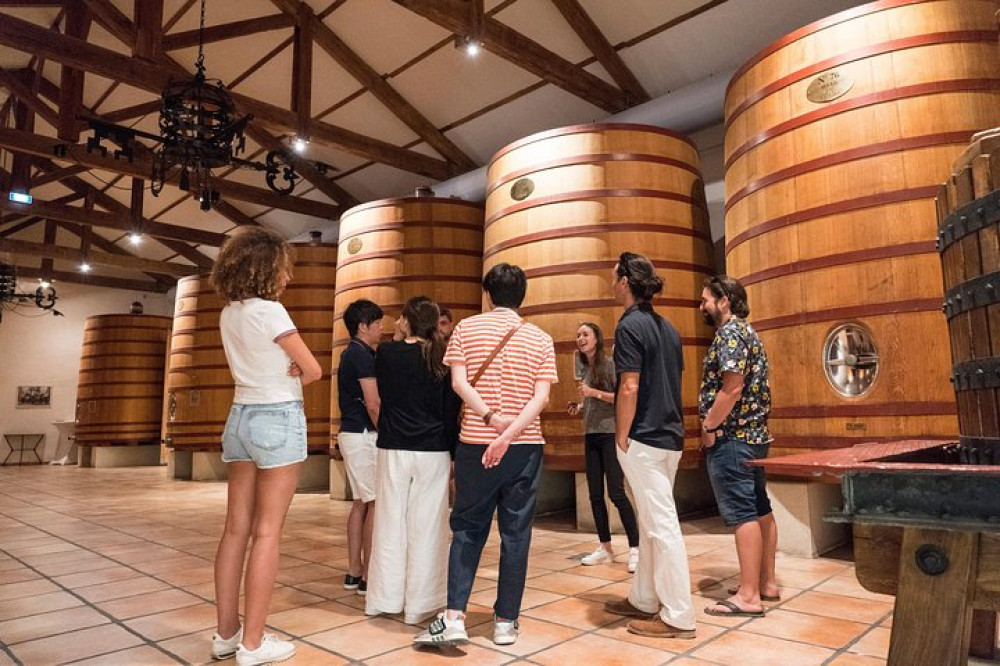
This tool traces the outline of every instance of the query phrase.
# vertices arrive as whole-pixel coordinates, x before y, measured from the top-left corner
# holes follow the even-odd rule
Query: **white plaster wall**
[[[7,433],[46,433],[44,460],[50,460],[55,450],[58,434],[51,422],[75,418],[76,393],[84,325],[87,317],[102,314],[127,314],[133,301],[143,302],[145,314],[173,316],[174,294],[157,294],[65,283],[54,283],[58,293],[56,308],[65,316],[57,317],[50,312],[37,309],[32,301],[13,310],[5,309],[0,322],[0,435]],[[52,386],[52,405],[47,408],[16,408],[16,387],[25,385]],[[33,293],[38,283],[30,280],[20,280],[18,292]],[[0,448],[5,453],[7,448],[0,443]]]

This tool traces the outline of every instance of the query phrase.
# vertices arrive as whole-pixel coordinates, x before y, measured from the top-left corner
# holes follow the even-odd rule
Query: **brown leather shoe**
[[[616,601],[611,601],[605,602],[604,610],[609,613],[622,616],[645,619],[649,619],[657,615],[654,613],[648,613],[636,607],[626,598]]]
[[[643,636],[657,638],[693,639],[697,637],[694,629],[690,630],[686,630],[675,627],[666,623],[658,615],[648,619],[639,619],[633,620],[627,624],[627,630],[631,633]]]

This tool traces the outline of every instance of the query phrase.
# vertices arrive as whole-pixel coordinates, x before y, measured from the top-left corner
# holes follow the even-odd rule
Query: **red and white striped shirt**
[[[553,341],[551,337],[533,324],[525,323],[510,339],[489,365],[475,387],[490,409],[503,416],[516,417],[533,396],[536,381],[558,382]],[[521,323],[521,317],[509,308],[497,308],[492,311],[462,320],[455,328],[450,339],[444,359],[446,365],[464,364],[470,381],[510,329]],[[465,405],[462,411],[460,440],[467,444],[489,445],[498,435],[494,429],[486,425],[480,417]],[[536,417],[512,444],[544,444],[539,418]]]

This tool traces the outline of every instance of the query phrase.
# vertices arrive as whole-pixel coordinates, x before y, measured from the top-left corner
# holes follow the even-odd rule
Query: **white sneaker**
[[[243,628],[241,626],[236,633],[228,639],[224,639],[217,633],[212,636],[212,658],[216,660],[223,660],[228,659],[235,655],[243,636]]]
[[[494,617],[494,625],[493,642],[497,645],[512,645],[517,641],[519,634],[519,625],[517,620],[511,621],[504,621]]]
[[[255,666],[280,662],[291,658],[295,652],[295,645],[288,641],[281,640],[272,634],[264,634],[260,646],[254,650],[249,650],[240,644],[236,652],[236,661],[239,666]]]
[[[627,566],[628,573],[635,573],[638,565],[639,559],[639,551],[638,547],[632,547],[629,551]]]
[[[603,546],[599,546],[594,552],[586,556],[581,559],[581,564],[588,566],[610,563],[613,561],[613,556]]]
[[[464,622],[464,617],[448,620],[445,613],[439,613],[436,619],[432,621],[427,630],[414,637],[414,642],[421,645],[444,646],[460,645],[469,641]]]

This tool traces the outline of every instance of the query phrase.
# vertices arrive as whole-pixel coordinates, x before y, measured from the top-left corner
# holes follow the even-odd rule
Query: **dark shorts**
[[[763,469],[749,465],[749,463],[767,456],[769,445],[751,445],[739,440],[719,437],[714,446],[706,451],[707,469],[721,516],[727,526],[736,526],[760,518],[772,512],[771,505],[766,492],[766,477]]]

